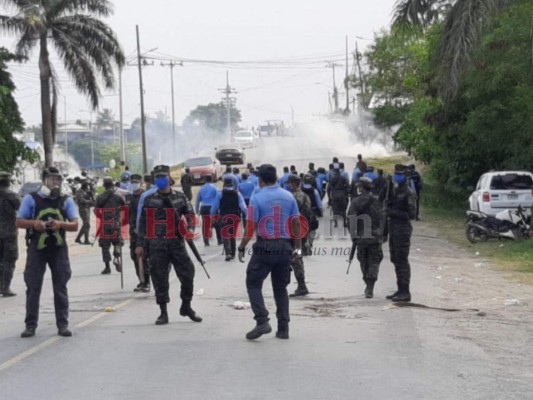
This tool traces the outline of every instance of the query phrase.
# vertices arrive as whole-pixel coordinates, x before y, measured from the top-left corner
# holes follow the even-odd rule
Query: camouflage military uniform
[[[123,197],[115,193],[115,188],[108,189],[103,193],[97,196],[95,210],[94,210],[98,220],[97,234],[99,246],[102,248],[102,258],[106,266],[102,273],[108,273],[111,256],[110,249],[113,244],[114,250],[113,254],[116,258],[120,253],[120,248],[123,243],[121,235],[122,218],[121,215],[121,207],[125,206],[125,201]],[[116,265],[117,272],[120,272],[120,266]]]
[[[85,244],[89,244],[90,220],[90,208],[95,206],[95,202],[90,193],[89,192],[89,188],[83,186],[76,191],[75,198],[76,203],[78,207],[79,214],[83,224],[80,230],[76,239],[76,242],[81,243],[82,235],[84,238]]]
[[[339,171],[335,170],[334,172],[327,190],[328,192],[328,196],[331,200],[331,203],[334,216],[341,216],[344,222],[346,218],[347,200],[349,194],[350,188],[350,184],[347,178],[340,175]],[[335,221],[335,226],[337,225],[337,221]]]
[[[190,174],[185,172],[181,178],[180,184],[184,193],[189,201],[191,201],[193,197],[192,194],[192,188],[193,180]]]
[[[15,264],[18,258],[18,232],[16,226],[16,213],[20,206],[20,201],[16,194],[10,190],[5,186],[1,186],[0,189],[0,278],[0,294],[7,296],[15,295],[10,291],[10,286],[15,268]],[[3,175],[0,175],[1,180]]]
[[[383,258],[382,245],[382,214],[379,205],[379,200],[369,192],[365,192],[352,199],[348,212],[348,217],[352,239],[357,247],[357,258],[360,263],[363,279],[367,286],[365,293],[366,295],[370,286],[372,289],[374,284],[378,278],[380,264]]]

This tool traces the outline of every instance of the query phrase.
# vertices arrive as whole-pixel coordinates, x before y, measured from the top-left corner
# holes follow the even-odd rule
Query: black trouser
[[[0,238],[0,293],[5,289],[9,288],[12,280],[15,268],[16,262],[18,258],[18,237],[16,236],[12,236]]]
[[[140,282],[141,278],[139,268],[138,258],[135,253],[137,236],[134,232],[130,232],[130,257],[134,263],[135,271]],[[145,285],[150,285],[150,266],[147,259],[143,258],[144,281]]]
[[[236,252],[236,237],[238,229],[239,223],[238,214],[230,214],[226,216],[222,215],[220,217],[219,223],[224,246],[224,251],[226,255],[235,256]]]
[[[78,241],[80,241],[82,236],[84,236],[85,243],[89,241],[90,223],[90,208],[88,207],[80,207],[79,210],[80,217],[83,223],[83,224],[79,231],[77,238]]]
[[[157,304],[165,304],[170,301],[169,294],[169,264],[173,265],[176,274],[181,284],[180,298],[184,301],[191,301],[193,296],[193,284],[195,273],[195,268],[186,250],[183,239],[154,239],[149,241],[149,251],[151,275],[156,297]]]
[[[416,191],[417,200],[416,201],[416,219],[420,218],[419,217],[420,205],[420,201],[421,191],[422,190],[418,189]]]
[[[220,231],[220,225],[211,218],[210,215],[211,206],[202,206],[200,209],[200,214],[202,218],[202,232],[204,244],[209,244],[209,240],[212,235],[212,230],[214,227],[217,240],[218,244],[222,242]]]
[[[120,248],[123,244],[122,239],[99,239],[99,247],[101,247],[102,253],[102,258],[105,264],[109,263],[112,259],[110,251],[111,245],[115,246],[114,247],[113,256],[117,258],[120,254]]]
[[[373,282],[377,281],[378,277],[380,264],[383,258],[382,245],[379,243],[369,244],[365,244],[357,243],[357,258],[360,263],[363,279],[367,283]]]
[[[412,232],[412,227],[409,221],[399,221],[396,223],[391,223],[389,227],[389,245],[391,262],[394,264],[397,278],[397,284],[399,289],[403,287],[408,288],[410,283],[411,271],[408,259],[410,248],[410,240]]]
[[[46,248],[42,250],[37,250],[37,240],[32,240],[27,250],[27,259],[24,274],[24,279],[27,287],[26,296],[26,316],[25,321],[26,327],[34,328],[38,327],[40,297],[47,263],[50,268],[53,286],[56,323],[57,327],[64,327],[68,326],[69,304],[67,284],[71,276],[71,271],[67,246],[52,248]]]
[[[249,298],[256,322],[260,324],[267,322],[269,313],[265,306],[262,290],[263,282],[271,272],[272,285],[276,306],[276,316],[278,320],[278,327],[283,328],[287,327],[290,320],[289,313],[289,299],[287,291],[287,286],[290,280],[290,258],[292,250],[289,240],[258,240],[253,246],[253,254],[247,268],[246,284]]]

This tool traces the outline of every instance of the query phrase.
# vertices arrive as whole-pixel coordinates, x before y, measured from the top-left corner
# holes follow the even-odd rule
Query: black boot
[[[276,332],[275,336],[280,339],[289,339],[289,329],[288,325],[282,325],[278,324],[278,328]]]
[[[33,337],[35,334],[36,328],[34,327],[26,327],[24,331],[21,334],[21,338],[26,338]]]
[[[168,324],[169,320],[168,322],[167,304],[165,302],[164,304],[160,304],[161,313],[159,317],[157,319],[155,323],[157,325],[161,325]]]
[[[375,281],[373,280],[366,280],[366,287],[364,293],[366,298],[368,299],[373,298],[373,291],[375,283]]]
[[[399,288],[397,291],[392,294],[386,296],[386,299],[391,300],[397,295],[398,295],[399,291]]]
[[[1,290],[1,294],[5,297],[11,297],[16,296],[16,292],[15,294],[10,288],[10,285],[5,285],[3,289]]]
[[[272,330],[272,329],[268,321],[261,324],[257,324],[255,328],[250,331],[246,334],[246,339],[251,340],[257,339],[258,338],[264,334],[269,334]]]
[[[195,312],[191,307],[191,302],[189,301],[183,300],[182,304],[179,311],[181,316],[185,316],[189,317],[192,321],[197,322],[202,322],[202,318],[198,315]]]
[[[304,296],[308,294],[309,292],[306,286],[305,281],[304,279],[299,279],[297,288],[294,293],[289,295],[289,297],[295,297]]]
[[[101,274],[111,274],[110,264],[109,262],[105,262],[105,267],[101,272]]]
[[[81,239],[82,233],[80,230],[80,232],[77,237],[76,236],[75,242],[79,244],[82,244]]]
[[[409,285],[400,285],[399,291],[390,299],[394,302],[407,302],[411,301],[411,295],[409,289]]]

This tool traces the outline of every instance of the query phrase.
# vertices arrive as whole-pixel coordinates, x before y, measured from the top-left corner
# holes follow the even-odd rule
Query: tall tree
[[[0,155],[0,170],[13,171],[18,157],[24,160],[34,161],[37,157],[36,154],[29,150],[23,143],[14,137],[14,133],[23,132],[24,124],[19,111],[18,106],[13,96],[15,88],[11,75],[7,69],[6,63],[10,61],[20,61],[19,57],[12,54],[3,48],[0,48],[0,146],[1,150]]]
[[[501,14],[512,2],[511,0],[399,0],[396,4],[393,22],[393,31],[400,34],[409,33],[417,33],[443,19],[443,25],[440,41],[435,59],[439,67],[439,82],[440,94],[446,101],[450,101],[457,95],[464,73],[472,64],[476,52],[480,47],[483,30],[491,24],[496,16]]]
[[[57,103],[57,82],[50,59],[49,46],[52,44],[79,91],[88,97],[91,107],[97,109],[100,97],[99,76],[103,80],[105,88],[113,88],[115,82],[113,68],[114,63],[120,68],[124,65],[124,54],[116,36],[109,26],[98,19],[112,14],[112,6],[109,0],[4,0],[5,4],[9,5],[17,12],[13,15],[0,15],[0,29],[19,36],[16,53],[27,57],[37,45],[39,49],[39,60],[43,140],[45,155],[45,165],[50,166],[53,162],[53,148],[55,140],[55,127]]]

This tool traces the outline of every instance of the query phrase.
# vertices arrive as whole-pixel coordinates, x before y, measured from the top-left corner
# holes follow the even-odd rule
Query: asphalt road
[[[71,305],[70,326],[75,335],[69,339],[56,336],[50,275],[46,276],[41,301],[40,325],[34,338],[22,339],[25,300],[22,273],[25,256],[21,254],[13,285],[18,297],[0,299],[0,400],[125,399],[346,399],[531,399],[533,391],[533,295],[530,286],[518,284],[468,250],[461,249],[438,237],[436,230],[425,221],[415,223],[411,256],[413,301],[436,308],[394,307],[384,296],[395,289],[395,276],[386,245],[374,299],[368,300],[362,294],[364,286],[356,260],[349,275],[345,275],[350,244],[339,232],[327,232],[328,221],[321,221],[321,238],[315,242],[315,256],[304,258],[310,295],[300,299],[291,299],[290,340],[281,340],[270,334],[250,343],[243,335],[255,325],[251,309],[234,309],[234,302],[248,302],[245,286],[245,264],[224,261],[221,246],[203,247],[201,239],[196,242],[205,259],[212,279],[208,280],[198,264],[193,307],[205,320],[199,324],[179,316],[179,283],[174,276],[171,284],[170,323],[164,327],[153,325],[159,313],[153,294],[137,294],[132,291],[137,282],[125,247],[125,289],[120,289],[119,275],[101,276],[102,265],[99,247],[72,245],[73,235],[69,236],[73,275],[69,287]],[[247,160],[257,164],[266,159],[279,167],[294,164],[303,171],[312,160],[319,166],[327,166],[331,158],[317,140],[303,150],[295,138],[282,138],[248,151]],[[356,152],[343,147],[340,153],[349,172],[354,168]],[[271,285],[267,280],[264,290],[268,307],[274,313]],[[520,298],[520,306],[504,306],[505,299]],[[459,309],[450,313],[437,308]],[[293,282],[288,289],[292,292],[297,286]],[[106,307],[113,307],[114,312],[105,312]]]

